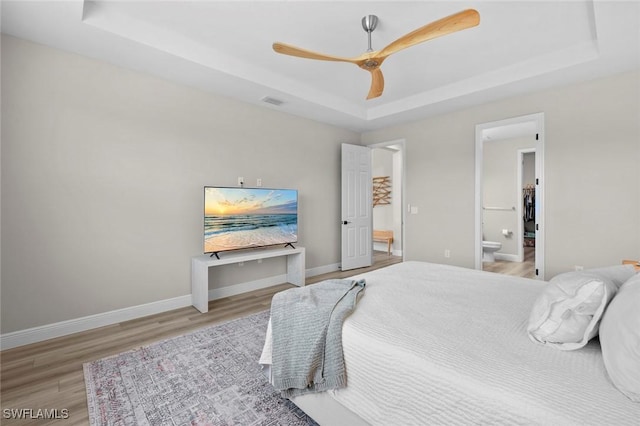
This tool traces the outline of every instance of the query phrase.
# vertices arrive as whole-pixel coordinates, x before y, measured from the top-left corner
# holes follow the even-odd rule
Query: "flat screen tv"
[[[277,245],[291,245],[297,241],[298,227],[297,190],[289,189],[278,189],[231,187],[218,187],[206,186],[204,190],[204,253],[216,254],[226,251]]]

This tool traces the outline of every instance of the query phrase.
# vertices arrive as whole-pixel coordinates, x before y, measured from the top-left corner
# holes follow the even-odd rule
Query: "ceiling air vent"
[[[277,106],[283,105],[284,101],[267,96],[266,96],[261,99],[261,101]]]

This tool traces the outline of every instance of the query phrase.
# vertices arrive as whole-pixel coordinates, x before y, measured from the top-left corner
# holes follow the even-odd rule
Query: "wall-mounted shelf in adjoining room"
[[[373,177],[373,206],[383,205],[387,205],[391,204],[391,182],[389,176],[383,176],[379,177]]]

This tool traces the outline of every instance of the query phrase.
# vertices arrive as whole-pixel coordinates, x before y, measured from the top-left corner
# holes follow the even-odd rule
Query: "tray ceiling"
[[[528,92],[635,69],[640,65],[640,3],[602,1],[498,1],[442,2],[352,1],[330,2],[306,1],[121,1],[12,1],[2,0],[2,32],[102,60],[239,100],[359,131],[366,131]],[[367,36],[360,23],[362,17],[373,13],[379,17],[379,24],[372,36],[373,50],[380,49],[399,37],[430,22],[467,8],[479,10],[481,22],[479,26],[419,44],[389,57],[381,67],[385,78],[385,90],[380,98],[365,100],[370,84],[370,74],[351,64],[311,60],[279,55],[270,46],[277,41],[328,54],[352,57],[367,51]],[[278,106],[261,101],[265,96],[283,102]]]

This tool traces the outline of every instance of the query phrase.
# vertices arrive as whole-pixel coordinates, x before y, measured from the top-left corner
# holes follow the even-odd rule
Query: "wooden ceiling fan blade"
[[[382,72],[379,67],[375,69],[369,70],[371,72],[372,80],[370,90],[367,97],[367,100],[381,96],[384,88],[384,78]]]
[[[339,56],[329,55],[300,48],[290,45],[278,42],[274,42],[272,46],[274,51],[281,54],[298,57],[310,59],[329,61],[346,62],[353,63],[357,63],[356,59],[340,57]]]
[[[473,9],[468,9],[433,22],[415,30],[399,38],[381,50],[378,56],[385,57],[404,49],[429,40],[445,35],[476,26],[480,23],[480,18],[479,13]]]

